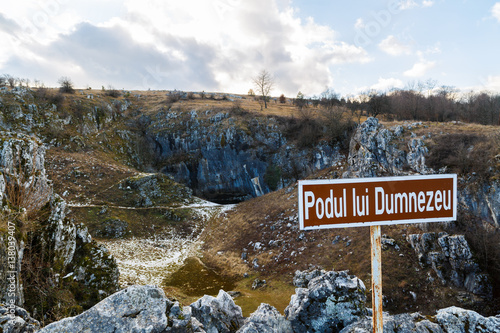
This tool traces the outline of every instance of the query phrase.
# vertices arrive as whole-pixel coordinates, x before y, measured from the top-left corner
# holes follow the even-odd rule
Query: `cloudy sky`
[[[60,76],[70,77],[77,88],[109,86],[119,89],[176,89],[190,91],[217,91],[245,93],[252,87],[252,78],[264,68],[275,77],[274,95],[284,94],[293,97],[300,91],[308,96],[316,95],[329,88],[344,95],[357,93],[370,89],[385,90],[393,87],[402,88],[415,82],[433,80],[439,85],[454,86],[463,90],[487,90],[500,92],[500,2],[484,0],[356,0],[352,1],[328,0],[86,0],[24,0],[20,1],[0,0],[0,73],[42,82],[47,86],[56,86]]]

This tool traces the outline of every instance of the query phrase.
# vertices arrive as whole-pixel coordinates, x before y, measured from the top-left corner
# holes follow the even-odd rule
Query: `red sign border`
[[[363,178],[320,179],[318,180],[298,180],[298,206],[299,224],[300,230],[313,230],[337,228],[356,227],[368,226],[406,224],[417,223],[440,222],[455,221],[457,218],[457,174],[433,174],[431,175],[421,175],[401,176],[385,177]],[[411,180],[440,179],[449,179],[453,179],[453,199],[454,197],[453,213],[453,217],[433,218],[424,218],[400,220],[388,220],[372,222],[358,222],[335,224],[327,224],[315,226],[304,227],[303,186],[308,185],[348,184],[353,183],[388,182]]]

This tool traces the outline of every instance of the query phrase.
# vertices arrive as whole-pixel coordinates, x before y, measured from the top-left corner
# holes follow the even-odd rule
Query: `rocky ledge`
[[[345,271],[329,271],[318,270],[302,272],[297,270],[294,281],[298,288],[283,316],[273,307],[264,303],[248,318],[243,317],[241,309],[225,291],[221,290],[217,296],[205,296],[188,306],[183,306],[166,298],[163,290],[155,286],[131,286],[112,295],[78,316],[63,319],[38,330],[37,326],[25,311],[18,309],[15,316],[5,315],[0,317],[0,328],[5,332],[37,332],[41,333],[72,332],[156,332],[160,333],[173,332],[181,333],[202,332],[212,333],[223,332],[255,333],[276,332],[321,332],[364,333],[372,332],[371,310],[366,308],[365,297],[366,289],[361,280]],[[404,333],[409,332],[453,333],[462,332],[500,332],[500,316],[492,317],[484,317],[474,311],[453,307],[438,310],[435,316],[424,316],[419,313],[392,315],[384,312],[384,332]]]

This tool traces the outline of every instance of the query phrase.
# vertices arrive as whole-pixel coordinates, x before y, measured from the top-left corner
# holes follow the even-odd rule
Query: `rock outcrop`
[[[446,171],[440,170],[434,170],[426,165],[426,158],[429,152],[423,137],[417,137],[411,130],[418,126],[424,126],[420,123],[411,123],[387,128],[379,123],[378,119],[371,117],[359,126],[351,139],[348,160],[348,168],[342,177],[347,178],[354,178],[384,176],[394,176],[416,174],[430,174]],[[464,176],[458,180],[458,200],[462,207],[484,220],[499,228],[500,224],[500,185],[498,180],[491,179],[487,180],[478,177],[473,174]]]
[[[416,252],[418,256],[419,264],[423,267],[431,267],[440,280],[444,284],[450,284],[456,287],[465,289],[474,294],[489,298],[492,296],[492,286],[487,275],[481,271],[464,236],[462,235],[450,235],[443,232],[438,234],[434,233],[415,234],[411,234],[406,237],[408,241]]]
[[[412,332],[433,333],[489,333],[500,332],[500,318],[496,317],[484,317],[476,312],[456,307],[449,307],[437,311],[436,315],[431,317],[422,315],[418,313],[395,315],[384,314],[383,320],[384,332],[399,333],[408,333]],[[366,317],[361,320],[341,330],[340,333],[369,333],[373,332],[372,317]]]
[[[434,172],[425,165],[425,155],[429,152],[422,139],[414,137],[407,142],[404,138],[405,131],[412,130],[410,129],[418,124],[414,124],[403,126],[399,125],[391,128],[386,128],[380,124],[377,118],[370,117],[360,125],[351,139],[348,160],[348,169],[344,174],[344,178],[358,178],[367,177],[404,175],[410,173],[426,174]]]
[[[284,316],[280,314],[277,309],[265,303],[262,303],[254,313],[252,313],[250,317],[245,320],[244,325],[236,332],[241,333],[284,333],[293,332],[291,322],[287,321]]]
[[[313,170],[319,170],[329,166],[341,158],[336,148],[324,142],[312,148],[302,149],[288,142],[276,118],[259,119],[252,117],[244,127],[226,112],[219,112],[212,110],[201,112],[194,110],[187,112],[170,110],[160,112],[151,118],[147,133],[159,165],[166,165],[160,171],[173,175],[176,181],[185,184],[191,188],[196,195],[215,202],[224,203],[238,202],[267,193],[275,186],[279,188],[287,186],[301,176],[309,175]],[[274,186],[268,184],[270,177],[276,181]]]
[[[0,300],[10,305],[13,295],[15,305],[23,306],[25,292],[31,294],[30,305],[36,309],[38,304],[47,311],[47,305],[37,298],[44,294],[47,298],[54,297],[55,290],[67,292],[73,295],[79,294],[80,307],[87,308],[118,290],[118,270],[115,260],[104,247],[93,241],[85,226],[75,224],[67,218],[67,206],[65,201],[52,191],[52,186],[45,173],[45,149],[43,144],[35,138],[24,135],[5,132],[0,132],[0,200],[2,218],[7,221],[7,230],[0,232],[0,276],[14,275],[12,284],[2,277],[0,284]],[[34,278],[33,270],[26,275],[22,267],[36,267],[37,279],[46,282],[45,286],[39,286],[29,279]],[[25,246],[25,241],[29,241],[29,246]],[[41,270],[40,266],[49,268]]]
[[[40,328],[40,323],[36,320],[30,316],[30,315],[25,309],[15,306],[7,306],[7,307],[0,305],[0,332],[5,333],[32,333],[38,331]]]
[[[257,310],[244,320],[241,314],[241,310],[227,293],[221,290],[217,297],[205,296],[188,306],[180,306],[179,302],[167,299],[161,289],[155,286],[131,286],[110,296],[78,316],[67,318],[49,325],[38,331],[42,333],[55,332],[105,332],[216,333],[228,332],[247,333],[335,332],[348,333],[364,333],[372,332],[372,323],[371,310],[366,308],[364,293],[365,288],[360,280],[344,271],[340,272],[332,271],[328,272],[316,270],[311,276],[312,271],[306,272],[297,271],[296,276],[305,277],[309,275],[313,278],[308,282],[308,288],[297,288],[285,312],[286,317],[282,316],[275,308],[267,304],[261,304]],[[467,333],[477,332],[488,333],[500,332],[500,317],[484,317],[476,312],[455,307],[438,310],[435,316],[424,316],[419,313],[392,315],[384,313],[384,332],[405,333],[415,332],[452,333],[460,332]],[[39,324],[22,309],[16,308],[16,317],[5,317],[6,309],[0,307],[0,324],[4,331],[11,333],[37,331]],[[10,329],[15,326],[17,330]]]
[[[285,310],[286,319],[290,321],[294,332],[334,332],[339,330],[361,318],[366,315],[366,310],[364,306],[366,289],[362,281],[353,276],[349,276],[346,271],[337,272],[331,271],[314,278],[308,282],[307,288],[296,288],[296,295],[292,295],[290,303]]]
[[[132,286],[128,288],[120,291],[100,302],[90,309],[75,317],[66,318],[60,321],[50,324],[39,331],[41,333],[54,333],[65,332],[69,333],[86,332],[98,332],[102,333],[121,332],[125,333],[132,332],[162,332],[167,326],[168,320],[165,314],[166,305],[164,292],[160,288],[151,286]]]
[[[217,332],[222,333],[236,332],[243,324],[243,315],[240,307],[236,305],[230,295],[221,289],[216,297],[206,295],[190,305],[192,312],[192,316],[196,318],[203,326],[205,331],[208,333],[213,333]]]

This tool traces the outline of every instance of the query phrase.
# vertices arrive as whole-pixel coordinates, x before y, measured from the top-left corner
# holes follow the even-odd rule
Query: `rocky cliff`
[[[154,147],[155,155],[160,171],[173,175],[176,181],[186,184],[192,189],[195,195],[220,203],[240,202],[289,185],[300,177],[304,177],[316,170],[320,170],[331,165],[342,158],[338,153],[338,148],[323,142],[309,148],[301,148],[290,142],[284,132],[282,123],[277,117],[255,117],[247,115],[243,117],[236,117],[224,110],[188,111],[175,111],[171,109],[156,113],[148,122],[147,136]]]
[[[84,225],[76,225],[67,218],[68,209],[65,201],[52,191],[52,186],[46,175],[44,163],[45,148],[41,142],[34,138],[26,135],[0,132],[0,190],[2,227],[0,231],[1,242],[0,251],[1,272],[0,296],[4,304],[23,306],[49,320],[61,314],[70,314],[89,307],[117,290],[119,273],[115,261],[105,248],[97,244],[88,233]]]
[[[433,138],[431,134],[419,135],[415,134],[417,128],[424,128],[428,126],[419,122],[393,126],[389,128],[381,124],[377,118],[369,118],[360,125],[351,139],[349,151],[347,171],[343,174],[343,178],[357,177],[395,176],[417,174],[429,174],[447,172],[446,168],[439,170],[434,170],[428,166],[426,162],[429,152],[427,141]],[[481,178],[473,173],[460,175],[459,182],[459,201],[462,208],[499,227],[500,215],[500,186],[497,177]],[[466,148],[472,150],[474,145]],[[494,168],[494,163],[491,164],[490,169]]]

